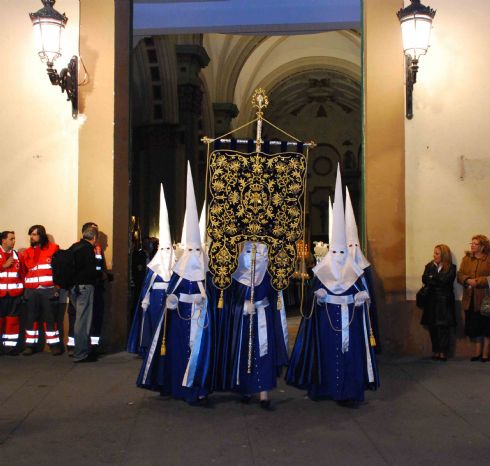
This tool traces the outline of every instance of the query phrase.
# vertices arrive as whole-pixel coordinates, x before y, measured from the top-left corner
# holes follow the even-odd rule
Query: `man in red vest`
[[[24,297],[27,307],[26,332],[26,345],[23,355],[28,356],[36,352],[38,347],[39,333],[39,320],[44,322],[45,341],[50,347],[52,355],[56,356],[62,354],[62,348],[56,319],[57,315],[59,292],[53,282],[51,262],[53,254],[59,250],[58,245],[49,241],[44,226],[40,225],[34,225],[28,231],[31,247],[25,250],[23,258],[27,271],[24,284],[25,288]]]
[[[14,248],[15,244],[15,235],[14,231],[3,231],[0,235],[1,240],[0,255],[0,336],[2,345],[0,350],[9,355],[18,355],[19,329],[19,319],[21,299],[24,289],[23,280],[24,268],[18,253]]]

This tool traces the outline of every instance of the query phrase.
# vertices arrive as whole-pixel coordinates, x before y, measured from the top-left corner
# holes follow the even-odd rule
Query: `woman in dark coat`
[[[470,244],[471,248],[463,258],[458,273],[458,281],[463,287],[462,308],[465,314],[465,325],[464,332],[474,343],[475,354],[470,361],[475,361],[488,362],[490,349],[490,317],[485,316],[480,313],[481,304],[484,297],[489,291],[490,269],[490,240],[485,236],[480,234],[474,236]]]
[[[433,359],[442,361],[446,361],[450,342],[450,328],[456,326],[455,311],[455,300],[453,288],[454,282],[456,275],[456,267],[452,262],[450,248],[446,244],[435,245],[433,256],[434,260],[426,265],[422,278],[422,282],[428,287],[429,291],[426,305],[424,306],[421,324],[428,327],[432,343]]]

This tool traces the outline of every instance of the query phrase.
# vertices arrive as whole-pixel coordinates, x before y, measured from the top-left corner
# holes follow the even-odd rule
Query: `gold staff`
[[[252,242],[252,248],[251,255],[252,253],[251,262],[251,287],[250,302],[250,306],[248,310],[249,318],[249,337],[248,358],[247,373],[250,374],[252,373],[252,363],[253,341],[253,315],[255,310],[254,301],[255,274],[256,258],[256,244]]]

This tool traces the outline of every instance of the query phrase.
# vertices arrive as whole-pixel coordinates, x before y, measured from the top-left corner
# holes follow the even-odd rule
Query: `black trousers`
[[[446,326],[430,326],[429,331],[432,344],[432,353],[443,353],[447,354],[449,350],[450,340],[450,327]]]
[[[26,303],[27,311],[26,322],[25,326],[26,332],[26,346],[34,347],[38,345],[40,332],[39,326],[39,322],[44,322],[45,342],[51,346],[60,344],[59,334],[57,320],[59,294],[56,288],[35,288],[33,289],[25,289],[24,298]]]

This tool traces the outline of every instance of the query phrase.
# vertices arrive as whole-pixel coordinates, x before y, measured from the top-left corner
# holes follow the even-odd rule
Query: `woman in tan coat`
[[[480,314],[481,303],[483,298],[489,290],[489,286],[488,277],[490,277],[490,243],[488,238],[483,235],[476,235],[472,239],[470,252],[467,252],[461,263],[458,273],[458,281],[464,288],[462,302],[462,307],[465,313],[465,335],[469,337],[475,342],[475,354],[470,361],[477,361],[488,362],[489,358],[490,334],[490,317],[486,317]]]

